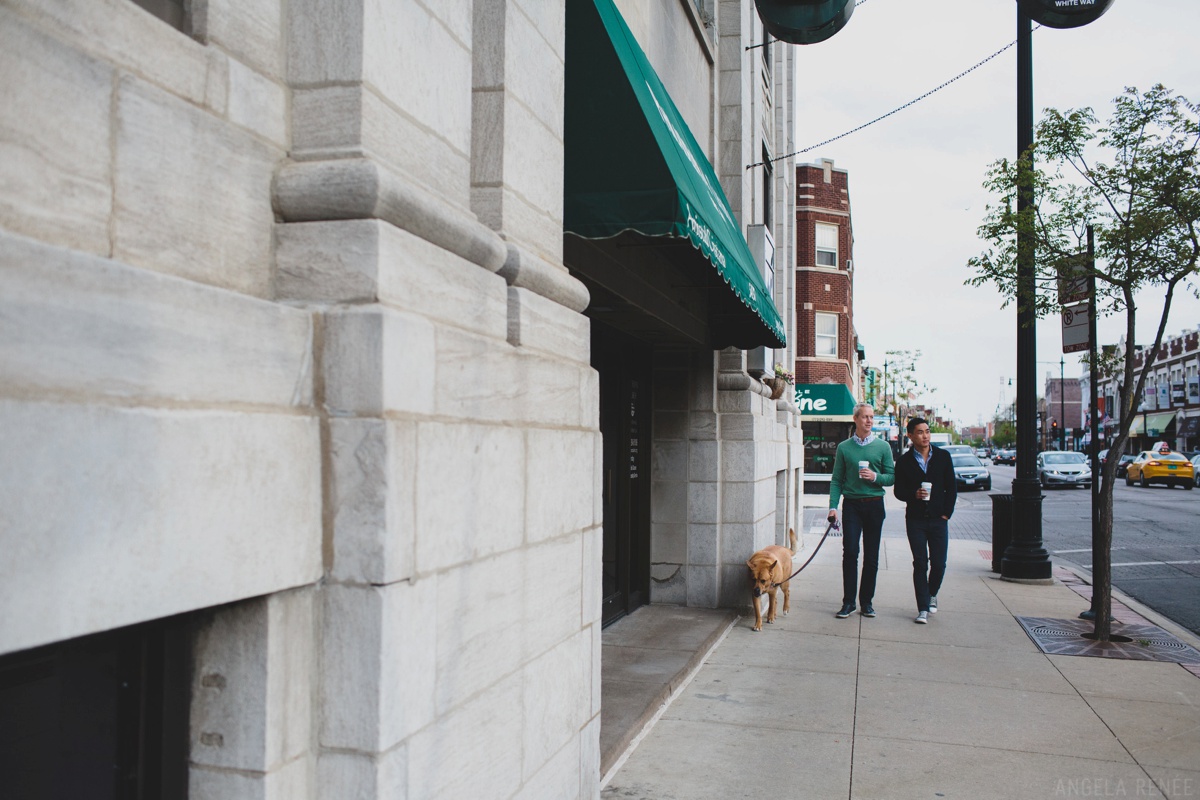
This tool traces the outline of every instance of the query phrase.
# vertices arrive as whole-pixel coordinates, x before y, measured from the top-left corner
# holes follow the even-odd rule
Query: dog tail
[[[793,555],[795,555],[797,551],[797,537],[793,528],[789,528],[788,534],[789,536],[790,548]]]

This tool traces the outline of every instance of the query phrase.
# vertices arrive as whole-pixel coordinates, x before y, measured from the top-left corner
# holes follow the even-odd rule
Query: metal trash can
[[[991,494],[992,506],[992,572],[1001,573],[1001,564],[1004,554],[1012,539],[1013,525],[1013,494]]]

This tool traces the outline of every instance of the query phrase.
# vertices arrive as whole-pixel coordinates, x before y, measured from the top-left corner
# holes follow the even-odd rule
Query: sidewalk
[[[660,684],[674,692],[667,705],[657,704],[626,737],[635,745],[607,759],[603,797],[660,800],[722,800],[733,797],[802,798],[917,798],[1200,797],[1200,677],[1178,663],[1042,653],[1015,617],[1074,619],[1087,605],[1063,569],[1052,587],[999,581],[991,572],[985,542],[951,539],[947,577],[939,594],[941,609],[927,625],[916,625],[908,542],[885,529],[874,617],[833,618],[840,603],[840,540],[830,537],[810,567],[792,582],[792,613],[755,634],[747,617],[728,622],[709,620],[725,634],[693,654],[696,665]],[[650,606],[609,628],[624,628],[624,645],[636,645],[638,627],[650,631],[669,607]],[[807,558],[818,539],[808,535],[800,558]],[[610,633],[606,630],[604,669],[610,670]],[[1200,643],[1183,634],[1184,652]],[[619,698],[605,686],[604,706]],[[662,628],[642,642],[651,649]]]

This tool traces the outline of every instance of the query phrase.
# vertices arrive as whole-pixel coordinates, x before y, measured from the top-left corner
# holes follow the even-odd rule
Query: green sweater
[[[884,487],[893,485],[895,481],[895,470],[891,447],[886,441],[876,438],[866,445],[861,445],[851,438],[840,443],[836,450],[830,488],[829,509],[836,509],[842,497],[857,499],[885,496]],[[867,482],[858,477],[858,461],[869,461],[871,470],[877,474],[875,482]]]

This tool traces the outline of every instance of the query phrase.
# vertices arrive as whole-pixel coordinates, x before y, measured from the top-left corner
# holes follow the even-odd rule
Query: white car
[[[1038,454],[1036,461],[1036,470],[1039,483],[1043,489],[1053,485],[1066,486],[1091,486],[1092,474],[1086,455],[1080,452],[1066,451],[1046,451]]]

